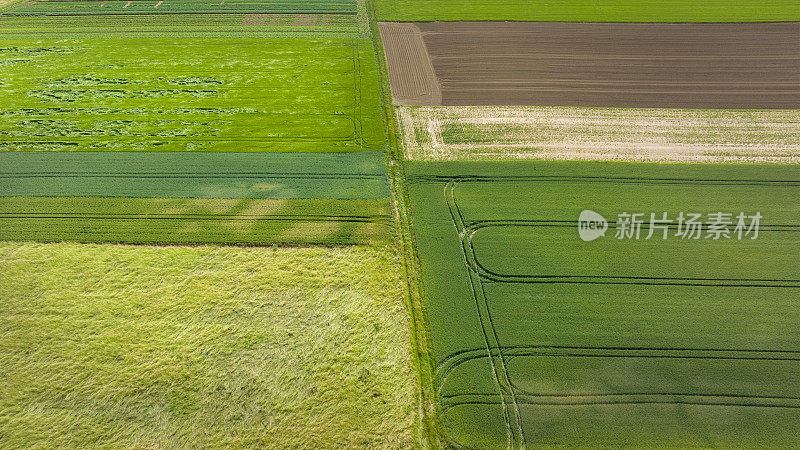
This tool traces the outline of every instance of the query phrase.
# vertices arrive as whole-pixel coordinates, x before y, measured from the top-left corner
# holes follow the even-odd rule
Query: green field
[[[376,61],[371,41],[363,33],[366,8],[351,1],[265,3],[232,1],[227,3],[169,2],[168,8],[148,8],[163,14],[142,15],[144,1],[125,7],[126,2],[47,2],[13,8],[0,16],[0,35],[9,36],[0,52],[0,205],[0,236],[5,240],[101,242],[147,244],[320,245],[384,244],[393,237],[383,150],[386,144]],[[259,37],[228,36],[215,26],[223,23],[255,32]],[[172,33],[173,27],[196,31],[195,24],[213,34],[200,40]],[[255,12],[263,24],[242,25],[243,12]],[[101,14],[104,8],[125,10],[120,16]],[[275,31],[286,27],[293,30],[287,34]],[[166,37],[147,35],[155,30]],[[34,36],[22,40],[17,34]]]
[[[0,448],[293,448],[795,447],[800,423],[800,224],[800,117],[797,110],[710,110],[522,107],[394,107],[377,21],[747,22],[800,20],[800,3],[789,0],[606,0],[98,0],[0,0],[0,380]],[[579,229],[579,217],[588,214],[607,219],[607,230]],[[684,219],[694,215],[702,229],[692,236]],[[625,64],[650,64],[636,56]],[[640,229],[623,220],[638,218]]]
[[[445,440],[452,445],[476,448],[530,445],[645,446],[785,446],[794,444],[800,420],[800,386],[795,381],[800,362],[800,305],[796,302],[800,283],[800,204],[788,200],[800,197],[799,166],[743,165],[687,165],[517,161],[469,163],[407,163],[412,209],[437,370],[440,420]],[[582,210],[594,210],[609,220],[606,236],[587,243],[579,238],[577,220]],[[701,212],[704,226],[699,239],[678,237],[677,216]],[[762,216],[757,240],[745,232],[738,240],[735,217],[740,213]],[[733,213],[730,238],[713,239],[710,213]],[[627,238],[618,218],[621,213],[643,213],[640,239]],[[652,212],[660,219],[664,211],[672,221],[663,240],[661,227],[647,240]]]
[[[552,21],[579,22],[747,22],[792,21],[800,20],[800,4],[792,0],[708,0],[701,2],[686,0],[656,0],[652,1],[632,0],[579,0],[573,1],[515,0],[375,0],[377,15],[380,21]]]
[[[413,445],[415,382],[408,349],[409,332],[399,260],[394,250],[383,248],[302,249],[166,248],[101,245],[0,243],[0,335],[0,448],[59,447],[169,448],[212,447],[240,448],[407,447]]]
[[[311,152],[384,151],[384,136],[375,60],[370,42],[359,38],[315,39],[279,38],[211,38],[202,40],[155,38],[104,38],[49,41],[8,39],[0,51],[0,150],[29,151],[118,151]]]
[[[98,38],[128,36],[165,37],[169,38],[250,37],[271,38],[280,37],[339,38],[350,36],[356,37],[360,31],[360,21],[355,15],[305,15],[283,14],[226,14],[152,15],[103,15],[87,17],[61,16],[14,16],[0,15],[0,37],[9,39],[52,38]]]
[[[0,240],[54,242],[63,241],[149,244],[300,245],[387,244],[393,236],[389,197],[383,154],[376,152],[342,153],[291,153],[93,152],[0,152]]]
[[[162,3],[145,1],[62,1],[30,2],[13,0],[0,5],[0,37],[8,39],[141,37],[191,38],[256,37],[369,38],[366,4],[352,0],[272,2],[250,1],[167,1]]]

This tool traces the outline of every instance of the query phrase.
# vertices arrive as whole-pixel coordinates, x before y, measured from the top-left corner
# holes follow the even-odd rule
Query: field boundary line
[[[417,445],[422,448],[443,448],[445,438],[438,419],[441,411],[435,388],[436,381],[435,362],[433,354],[427,311],[424,301],[424,288],[421,277],[421,271],[411,213],[402,146],[393,104],[386,58],[376,16],[374,0],[366,0],[369,28],[380,81],[381,104],[387,140],[385,144],[386,168],[395,217],[398,225],[400,248],[407,285],[407,303],[409,310],[409,321],[412,332],[411,340],[412,360],[418,380],[418,413]]]

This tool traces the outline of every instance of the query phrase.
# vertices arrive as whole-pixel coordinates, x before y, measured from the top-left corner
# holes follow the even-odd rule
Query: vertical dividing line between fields
[[[374,0],[364,0],[364,7],[366,23],[373,48],[373,53],[379,76],[380,101],[385,129],[384,149],[386,154],[386,167],[395,216],[397,220],[400,247],[406,279],[407,293],[406,297],[412,334],[411,339],[412,359],[419,384],[417,392],[419,417],[417,436],[419,446],[423,448],[443,448],[441,427],[437,420],[440,407],[435,390],[436,381],[435,366],[428,322],[427,312],[423,304],[423,287],[420,275],[420,263],[417,251],[416,238],[413,231],[413,221],[409,209],[410,201],[405,171],[405,162],[398,134],[398,127],[391,95],[386,59],[376,16]]]

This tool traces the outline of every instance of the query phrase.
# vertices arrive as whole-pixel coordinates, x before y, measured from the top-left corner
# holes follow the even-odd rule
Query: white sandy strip
[[[531,153],[521,152],[513,154],[506,154],[471,152],[467,155],[461,156],[453,155],[445,160],[496,160],[501,159],[510,160],[569,160],[653,162],[694,163],[764,163],[787,164],[800,164],[800,157],[756,156],[718,156],[684,155],[677,159],[674,155],[633,155],[598,153],[563,152],[557,153],[535,152]]]
[[[128,1],[124,6],[123,8],[127,8],[132,2],[133,1]]]
[[[759,162],[800,163],[800,110],[753,111],[595,108],[523,107],[397,107],[406,154],[409,159],[573,159],[696,162]]]
[[[164,0],[160,1],[155,5],[155,8],[159,7],[163,2],[163,1]]]
[[[405,108],[401,108],[397,110],[397,115],[399,123],[399,131],[403,141],[404,148],[409,149],[415,147],[417,144],[415,137],[415,131],[413,118],[410,112]],[[413,159],[413,155],[408,153],[406,158]]]

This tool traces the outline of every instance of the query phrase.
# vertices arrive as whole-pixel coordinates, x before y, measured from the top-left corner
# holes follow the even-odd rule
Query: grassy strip
[[[84,196],[131,197],[235,198],[322,198],[326,199],[385,198],[389,195],[382,154],[377,152],[306,154],[276,153],[236,153],[82,152],[7,152],[0,155],[0,192],[7,196]]]
[[[218,2],[214,0],[172,0],[159,4],[158,8],[152,2],[136,1],[129,3],[125,1],[109,1],[105,2],[89,1],[65,1],[36,2],[14,11],[12,15],[97,15],[120,14],[150,14],[155,15],[185,13],[315,13],[356,14],[356,4],[354,0],[340,0],[330,1],[310,0],[277,2],[273,1],[231,0],[224,2]]]
[[[570,1],[514,0],[375,0],[378,19],[382,21],[554,21],[577,22],[749,22],[800,21],[800,4],[792,0],[710,0],[699,2],[688,0],[657,0],[645,2],[638,0],[576,0]]]
[[[417,252],[405,175],[404,158],[399,132],[392,102],[385,56],[378,26],[374,2],[370,0],[368,4],[369,23],[379,72],[384,125],[387,131],[387,171],[395,214],[400,230],[405,278],[408,286],[408,301],[411,323],[414,364],[417,369],[419,392],[418,417],[420,421],[418,428],[417,445],[424,448],[437,448],[441,446],[437,407],[438,403],[434,389],[435,383],[435,373],[426,308],[423,299],[422,285],[419,276],[421,272]]]
[[[330,15],[301,19],[309,15],[275,14],[194,14],[187,16],[165,15],[141,15],[95,16],[76,22],[73,17],[58,16],[38,17],[0,16],[0,36],[6,39],[88,38],[143,37],[185,38],[196,37],[216,38],[231,37],[284,38],[345,38],[357,36],[359,29],[355,15]]]
[[[28,33],[32,35],[49,32],[75,35],[92,32],[109,36],[126,32],[132,34],[147,33],[185,33],[189,29],[219,33],[219,38],[230,32],[245,33],[294,32],[301,32],[354,33],[358,32],[357,15],[308,15],[286,14],[193,14],[184,16],[168,15],[148,15],[100,16],[86,17],[79,21],[70,16],[32,17],[0,16],[0,31],[3,35]]]
[[[404,287],[399,257],[393,249],[357,247],[330,249],[163,248],[104,245],[4,243],[0,245],[0,325],[0,444],[7,448],[57,447],[64,448],[109,447],[142,448],[232,447],[239,448],[408,447],[412,444],[415,382],[409,359]]]
[[[257,245],[318,245],[341,246],[358,244],[385,245],[392,241],[392,233],[388,199],[325,200],[321,199],[185,199],[70,197],[0,197],[0,240],[50,242],[66,241],[95,243],[100,242],[139,244],[186,244]]]
[[[769,180],[787,183],[797,183],[800,179],[800,165],[756,164],[740,164],[736,165],[701,163],[695,164],[619,162],[584,161],[453,161],[427,162],[407,161],[406,165],[410,181],[434,177],[447,180],[452,179],[482,179],[503,178],[507,179],[522,178],[574,177],[579,176],[604,178],[653,179],[673,179],[679,181],[700,179],[723,180]]]

